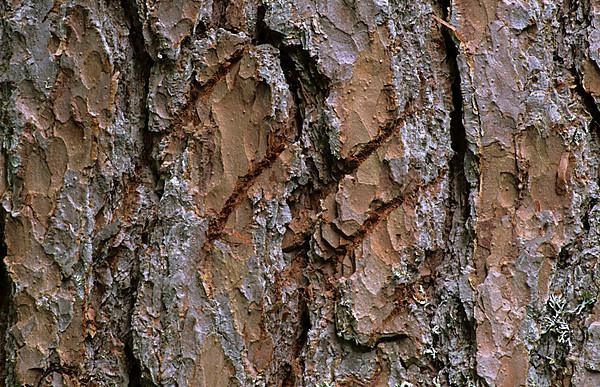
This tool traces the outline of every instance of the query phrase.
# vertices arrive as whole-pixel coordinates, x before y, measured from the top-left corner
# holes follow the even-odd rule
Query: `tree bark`
[[[591,0],[292,1],[284,0],[135,0],[79,1],[26,0],[0,3],[1,240],[0,301],[0,378],[6,386],[434,386],[600,386],[600,305],[596,302],[600,285],[600,136],[600,4]]]

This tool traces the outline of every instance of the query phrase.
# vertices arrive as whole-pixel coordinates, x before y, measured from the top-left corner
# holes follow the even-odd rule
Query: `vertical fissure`
[[[160,134],[150,131],[150,112],[149,101],[151,72],[155,62],[147,50],[143,30],[143,26],[140,16],[142,3],[131,0],[121,0],[121,6],[128,25],[129,33],[128,37],[133,51],[133,62],[134,69],[142,85],[142,92],[139,111],[143,125],[141,129],[142,147],[136,170],[136,176],[149,176],[153,187],[149,187],[160,197],[162,192],[160,173],[160,165],[158,159],[154,157],[154,152],[161,138]],[[143,386],[150,385],[143,376],[143,369],[140,359],[136,355],[134,349],[132,326],[133,311],[137,294],[138,273],[139,267],[138,262],[133,262],[131,267],[132,277],[127,328],[125,333],[123,354],[125,358],[129,386]],[[148,231],[144,230],[142,239],[148,235]]]
[[[135,355],[133,351],[133,340],[130,334],[124,347],[124,353],[127,361],[128,385],[130,387],[140,387],[148,383],[143,383],[142,374],[142,370],[140,362]]]
[[[469,224],[471,210],[469,198],[472,187],[467,178],[467,171],[470,154],[464,121],[464,100],[459,62],[460,48],[453,35],[455,31],[445,26],[441,26],[441,32],[445,47],[447,64],[450,78],[450,85],[452,108],[450,115],[450,126],[451,148],[454,153],[449,166],[450,197],[447,234],[452,246],[449,251],[455,266],[455,271],[458,276],[462,275],[462,267],[471,254],[473,247],[473,234]],[[476,326],[472,316],[468,312],[459,294],[449,295],[454,301],[462,321],[460,330],[461,342],[466,343],[467,347],[462,349],[468,357],[469,370],[467,374],[463,374],[465,384],[469,380],[484,383],[478,376],[476,370]],[[452,0],[442,0],[440,4],[442,9],[442,19],[449,23],[452,7]],[[452,336],[458,332],[449,332]]]
[[[302,151],[305,156],[306,165],[312,176],[319,176],[318,169],[308,146],[302,139],[306,135],[314,142],[315,150],[332,166],[334,158],[330,151],[324,130],[310,130],[323,124],[323,116],[311,117],[314,112],[322,111],[329,92],[330,80],[320,72],[310,54],[303,46],[286,42],[285,35],[270,28],[266,21],[266,6],[260,5],[257,12],[257,20],[254,41],[254,45],[268,44],[278,49],[280,65],[295,106],[295,121],[296,131],[292,141],[304,144]],[[305,371],[305,365],[303,353],[309,341],[309,335],[312,328],[311,311],[316,307],[312,304],[314,300],[309,289],[310,285],[309,272],[316,270],[308,259],[309,241],[312,233],[308,230],[300,235],[300,242],[283,249],[286,254],[294,254],[304,278],[298,286],[298,315],[297,334],[292,351],[292,363],[283,385],[297,385]],[[297,188],[288,202],[294,217],[313,206],[314,211],[318,212],[318,200],[308,199],[316,196],[321,198],[325,185],[317,178]]]
[[[160,195],[162,189],[160,186],[161,181],[160,176],[160,169],[158,160],[153,157],[154,151],[160,139],[160,135],[151,131],[149,128],[150,115],[149,102],[149,92],[151,71],[155,63],[151,56],[146,49],[142,23],[140,20],[138,6],[134,0],[121,0],[121,4],[128,24],[129,32],[129,38],[133,53],[134,65],[141,81],[143,85],[143,89],[142,102],[140,108],[143,121],[142,135],[143,147],[140,159],[139,167],[147,167],[151,173],[153,182],[155,185],[154,190]]]
[[[463,121],[463,97],[461,87],[461,76],[457,60],[459,53],[458,48],[452,37],[449,28],[442,28],[442,35],[444,40],[446,52],[446,60],[450,74],[451,90],[452,110],[450,114],[450,125],[451,145],[454,155],[451,161],[451,168],[455,175],[455,180],[460,184],[461,192],[468,196],[470,187],[465,174],[465,159],[468,148],[468,143],[466,137],[466,130]],[[450,1],[448,0],[442,1],[443,16],[446,21],[449,17]],[[463,209],[468,209],[466,202]]]
[[[296,106],[296,119],[297,131],[295,141],[300,140],[302,134],[304,122],[311,111],[321,111],[330,92],[330,79],[319,71],[315,62],[308,51],[300,45],[286,43],[284,34],[270,28],[265,21],[266,9],[264,5],[259,5],[257,13],[257,20],[254,41],[254,45],[269,44],[280,50],[280,64]],[[334,166],[335,159],[328,145],[326,130],[313,131],[312,136],[317,135],[321,137],[312,140],[318,143],[320,153],[329,166]],[[319,122],[312,122],[312,125],[321,125],[323,117],[319,117]],[[315,176],[319,176],[314,165],[313,165]]]

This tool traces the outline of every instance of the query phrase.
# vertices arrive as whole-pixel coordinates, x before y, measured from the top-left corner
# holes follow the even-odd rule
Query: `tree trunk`
[[[2,269],[0,273],[0,377],[6,386],[519,386],[600,386],[600,306],[596,301],[600,285],[600,4],[592,0],[457,0],[453,1],[167,0],[76,1],[28,0],[1,3],[0,93]]]

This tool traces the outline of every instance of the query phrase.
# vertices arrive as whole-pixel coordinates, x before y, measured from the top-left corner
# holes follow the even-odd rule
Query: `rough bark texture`
[[[4,258],[0,276],[0,378],[6,386],[230,386],[446,386],[600,386],[600,306],[596,301],[600,285],[600,4],[592,0],[388,0],[96,0],[17,0],[0,4],[0,134],[1,254]]]

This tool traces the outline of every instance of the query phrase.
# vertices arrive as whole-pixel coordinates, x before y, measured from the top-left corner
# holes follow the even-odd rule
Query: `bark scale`
[[[0,135],[1,253],[0,288],[0,377],[6,386],[152,385],[207,386],[249,385],[508,386],[600,385],[599,227],[600,101],[600,6],[592,1],[485,0],[401,1],[134,0],[39,1],[1,2]]]

